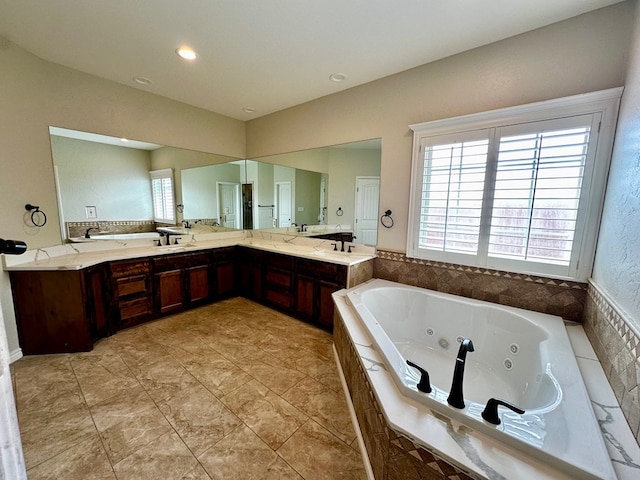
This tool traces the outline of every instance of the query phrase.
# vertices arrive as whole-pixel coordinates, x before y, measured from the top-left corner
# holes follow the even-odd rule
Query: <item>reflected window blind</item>
[[[172,169],[165,169],[150,172],[152,191],[152,196],[154,212],[154,221],[161,223],[175,223],[174,193],[173,190],[173,173]]]
[[[429,146],[425,147],[419,234],[419,247],[428,249],[469,254],[476,254],[478,250],[484,186],[489,139],[472,141],[463,141]]]
[[[566,265],[570,265],[580,197],[589,141],[590,125],[581,127],[505,136],[500,137],[488,251],[488,256]]]

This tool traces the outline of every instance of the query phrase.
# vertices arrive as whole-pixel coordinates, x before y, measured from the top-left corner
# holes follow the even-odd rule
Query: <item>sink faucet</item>
[[[463,391],[463,379],[467,352],[474,352],[474,347],[472,341],[465,337],[460,344],[459,350],[457,355],[453,378],[451,389],[447,400],[448,404],[456,408],[461,409],[465,407]]]
[[[94,230],[98,230],[99,232],[99,229],[95,227],[91,227],[85,230],[84,238],[89,239],[90,237],[90,231]]]

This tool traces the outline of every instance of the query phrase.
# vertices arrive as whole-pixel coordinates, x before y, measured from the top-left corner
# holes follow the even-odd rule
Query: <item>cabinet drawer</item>
[[[220,248],[212,250],[213,261],[218,263],[223,262],[234,262],[236,255],[236,248],[231,248],[226,247],[224,248]]]
[[[137,260],[135,261],[131,261],[111,262],[110,267],[111,273],[113,278],[128,277],[139,275],[150,274],[150,260]]]
[[[127,301],[123,301],[119,303],[119,307],[121,322],[139,316],[146,316],[151,314],[151,302],[150,297],[146,296],[145,297]]]
[[[309,276],[320,280],[324,280],[336,283],[346,287],[347,273],[347,266],[332,263],[298,258],[296,265],[296,273]]]
[[[273,287],[289,289],[292,285],[292,276],[291,272],[290,272],[269,268],[266,270],[265,279],[267,288]]]
[[[143,294],[148,293],[148,276],[144,275],[140,275],[133,277],[129,277],[116,279],[115,298],[116,299],[136,294]]]
[[[264,256],[264,262],[267,267],[274,267],[279,269],[288,270],[293,270],[294,266],[294,261],[295,257],[291,256],[275,254],[265,253]]]
[[[287,309],[291,309],[293,304],[293,295],[290,293],[274,290],[267,289],[266,294],[266,299],[270,302],[274,304]]]

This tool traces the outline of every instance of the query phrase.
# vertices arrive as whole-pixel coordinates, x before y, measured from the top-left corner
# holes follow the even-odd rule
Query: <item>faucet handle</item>
[[[498,406],[502,406],[506,407],[519,414],[523,414],[526,412],[519,407],[505,400],[493,398],[490,398],[487,402],[486,406],[481,415],[483,419],[490,423],[494,425],[498,425],[502,422],[498,416]]]
[[[337,243],[332,243],[330,244],[334,247],[333,251],[337,251]]]
[[[418,365],[414,363],[409,360],[406,360],[406,363],[410,366],[417,369],[421,373],[421,377],[419,382],[417,385],[417,389],[422,392],[427,393],[431,393],[432,389],[430,385],[430,380],[428,372],[424,369]]]

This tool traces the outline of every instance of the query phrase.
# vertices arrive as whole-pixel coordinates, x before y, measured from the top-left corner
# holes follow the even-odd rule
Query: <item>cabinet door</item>
[[[182,274],[181,270],[173,270],[156,274],[157,295],[156,300],[159,313],[162,314],[180,309],[184,307],[184,297],[182,281]]]
[[[336,284],[324,281],[319,281],[319,309],[317,321],[321,326],[333,328],[334,306],[333,300],[331,294],[343,288]]]
[[[85,277],[86,279],[88,295],[87,303],[88,303],[87,309],[91,323],[91,333],[93,339],[101,338],[111,334],[111,327],[109,322],[108,303],[106,289],[105,275],[101,266],[97,268],[87,270]]]
[[[313,316],[314,308],[314,279],[308,276],[298,275],[296,281],[295,311],[299,315],[306,319],[311,320]]]
[[[209,266],[205,265],[188,268],[189,286],[189,302],[195,302],[202,301],[207,299],[210,297],[209,276]]]
[[[236,287],[235,272],[235,263],[223,263],[216,266],[217,278],[217,295],[220,297],[226,297],[234,295]]]
[[[91,332],[86,310],[85,281],[81,271],[45,271],[43,272],[10,272],[13,296],[20,344],[25,355],[87,351],[92,349]]]

